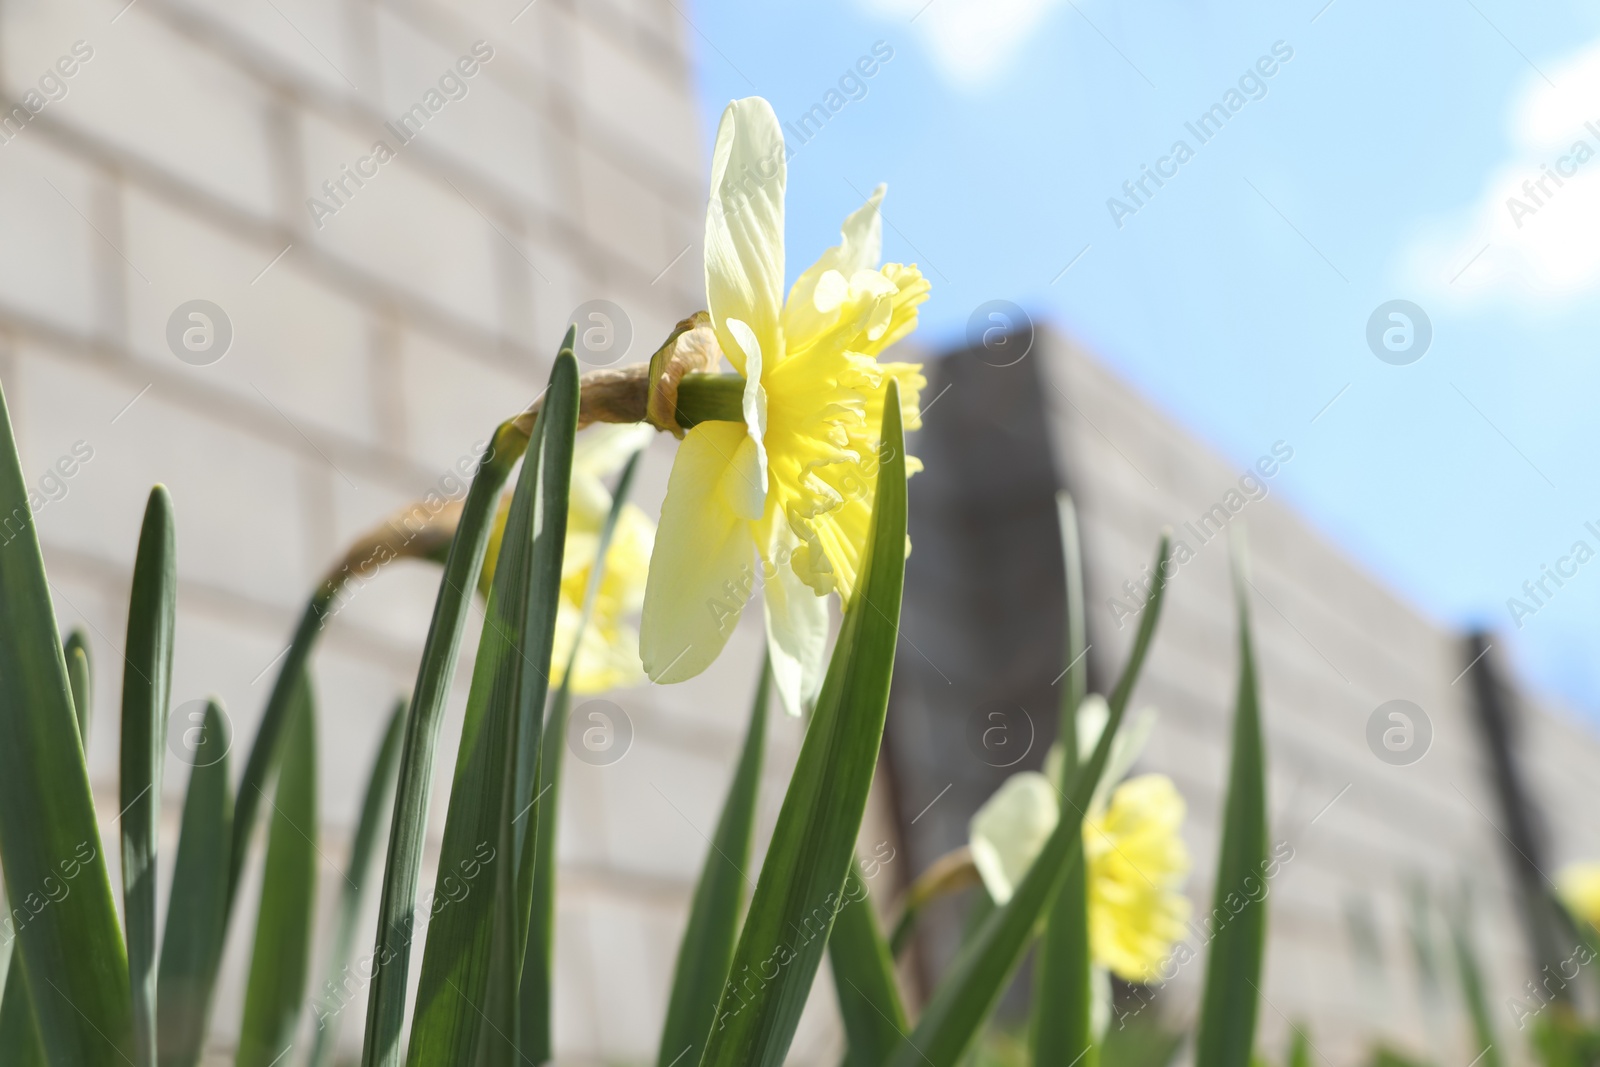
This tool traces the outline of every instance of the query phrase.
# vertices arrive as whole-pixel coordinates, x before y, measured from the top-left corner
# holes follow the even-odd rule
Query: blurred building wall
[[[1451,964],[1444,907],[1469,883],[1476,898],[1474,929],[1490,984],[1490,1007],[1502,1054],[1519,1063],[1529,1052],[1510,1003],[1537,1006],[1522,985],[1537,977],[1509,876],[1506,828],[1476,717],[1467,641],[1397,598],[1285,506],[1277,490],[1314,412],[1259,446],[1236,470],[1075,343],[1045,329],[998,350],[955,351],[930,366],[926,426],[909,444],[927,468],[912,479],[912,533],[902,642],[889,720],[888,749],[911,870],[966,842],[968,817],[1011,772],[1038,766],[1054,736],[1064,656],[1062,570],[1054,493],[1066,487],[1075,497],[1083,536],[1091,689],[1109,693],[1133,643],[1141,592],[1163,526],[1194,553],[1170,581],[1159,630],[1132,706],[1159,708],[1160,721],[1137,770],[1170,774],[1189,804],[1184,836],[1195,865],[1187,887],[1197,922],[1188,939],[1197,959],[1183,965],[1150,1014],[1187,1027],[1196,1014],[1219,834],[1238,666],[1226,527],[1248,528],[1250,599],[1269,758],[1270,842],[1293,850],[1269,884],[1270,918],[1260,1048],[1272,1063],[1284,1061],[1290,1021],[1307,1023],[1320,1063],[1362,1063],[1375,1036],[1433,1062],[1466,1064],[1476,1056]],[[1600,739],[1565,710],[1522,693],[1512,700],[1520,765],[1548,825],[1548,876],[1568,862],[1600,856],[1600,831],[1587,800],[1600,769]],[[1380,704],[1411,700],[1432,724],[1432,746],[1410,764],[1385,762],[1368,740],[1369,721]],[[960,908],[949,905],[918,945],[924,973],[948,961],[960,934]],[[1431,943],[1443,984],[1437,996],[1426,991],[1412,943],[1419,928]],[[1413,886],[1429,892],[1428,921],[1413,921]],[[980,740],[999,708],[1007,729]],[[1197,525],[1219,503],[1225,515]]]
[[[25,112],[0,128],[0,372],[28,475],[46,501],[36,516],[62,627],[83,626],[93,648],[97,697],[89,758],[106,842],[115,842],[117,709],[129,573],[148,487],[164,481],[176,500],[180,564],[175,704],[219,694],[232,717],[236,775],[295,620],[316,581],[359,533],[427,491],[460,494],[459,474],[498,423],[534,399],[569,319],[590,300],[619,306],[615,347],[590,363],[644,360],[677,319],[703,306],[700,245],[707,146],[692,100],[686,41],[693,32],[671,0],[0,0],[0,87]],[[684,915],[747,721],[760,644],[750,615],[718,667],[690,685],[610,694],[634,724],[632,749],[609,767],[568,760],[560,844],[555,1041],[562,1063],[639,1062],[653,1058]],[[352,597],[330,625],[317,654],[322,830],[319,896],[324,918],[338,888],[361,791],[393,699],[411,687],[440,572],[428,564],[396,563]],[[219,1061],[231,1061],[256,903],[253,883],[239,900],[214,1022]],[[479,616],[474,614],[439,752],[430,847],[436,849]],[[774,716],[757,848],[769,833],[800,735],[797,722]],[[795,1047],[795,1062],[834,1062],[839,1050],[830,986],[821,982]],[[661,440],[648,455],[638,501],[655,515],[673,448]],[[173,756],[165,774],[168,863],[188,767]],[[365,990],[343,1012],[343,1048],[359,1047]],[[211,341],[182,307],[199,299],[214,305]],[[370,949],[374,893],[359,942]],[[77,450],[70,478],[49,472]]]

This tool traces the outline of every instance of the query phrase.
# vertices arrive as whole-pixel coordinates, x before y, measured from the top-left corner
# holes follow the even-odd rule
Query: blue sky
[[[1172,415],[1243,466],[1280,437],[1296,446],[1296,461],[1274,488],[1345,550],[1439,622],[1489,625],[1509,638],[1522,675],[1600,721],[1600,559],[1588,563],[1517,630],[1505,602],[1582,538],[1600,548],[1583,523],[1600,520],[1596,398],[1600,393],[1600,163],[1572,155],[1579,138],[1600,152],[1600,11],[1561,3],[1529,8],[1503,0],[1432,0],[1404,6],[1368,0],[1215,3],[1136,0],[845,0],[751,4],[701,0],[690,10],[706,131],[732,96],[765,95],[783,120],[796,120],[881,40],[894,55],[790,162],[789,241],[820,250],[876,181],[888,181],[886,258],[919,262],[935,283],[921,338],[935,347],[959,342],[977,305],[1007,298],[1081,339]],[[1403,367],[1379,361],[1365,343],[1367,321],[1379,304],[1401,297],[1423,307],[1434,334],[1424,358]],[[1277,44],[1294,52],[1205,145],[1184,130]],[[1119,228],[1106,203],[1182,137],[1195,154]],[[1569,177],[1526,194],[1520,187],[1558,166]]]

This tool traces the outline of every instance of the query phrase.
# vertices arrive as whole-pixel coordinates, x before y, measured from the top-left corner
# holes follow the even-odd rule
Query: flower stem
[[[742,400],[746,382],[743,376],[736,374],[693,372],[683,376],[678,389],[676,418],[679,425],[686,430],[704,421],[723,421],[744,422]]]

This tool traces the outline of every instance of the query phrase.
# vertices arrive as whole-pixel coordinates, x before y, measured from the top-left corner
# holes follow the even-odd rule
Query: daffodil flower
[[[1574,916],[1600,928],[1600,863],[1585,862],[1571,865],[1561,871],[1557,876],[1556,883],[1559,897]]]
[[[1180,833],[1186,807],[1170,778],[1151,773],[1121,781],[1153,729],[1154,713],[1146,709],[1115,738],[1105,770],[1085,813],[1083,837],[1087,874],[1090,943],[1092,961],[1131,982],[1149,982],[1184,931],[1190,905],[1179,891],[1190,864]],[[996,903],[1008,901],[1055,829],[1060,815],[1060,749],[1053,747],[1045,772],[1021,772],[1010,777],[970,820],[970,844],[973,862]],[[1091,695],[1078,710],[1080,752],[1089,752],[1096,744],[1109,716],[1104,699]]]
[[[606,424],[587,429],[578,436],[574,452],[567,528],[551,665],[551,686],[561,685],[576,639],[579,643],[570,690],[577,694],[591,694],[640,683],[644,678],[639,656],[639,638],[628,619],[641,610],[655,527],[646,514],[634,504],[623,504],[606,554],[605,565],[587,625],[583,624],[583,606],[598,551],[600,534],[614,501],[603,480],[617,472],[632,454],[649,442],[654,430],[643,424]],[[491,534],[479,587],[486,595],[493,578],[511,498],[507,491]]]
[[[671,472],[646,588],[641,626],[641,653],[645,671],[654,682],[678,682],[699,674],[719,656],[747,602],[760,588],[774,677],[786,708],[796,714],[820,689],[829,620],[825,596],[834,591],[847,603],[857,581],[875,493],[882,407],[889,377],[899,382],[905,429],[918,427],[918,391],[926,384],[917,365],[878,362],[880,352],[912,331],[929,286],[915,266],[880,266],[882,186],[844,222],[841,242],[802,274],[783,301],[785,149],[778,121],[767,101],[753,97],[731,103],[722,115],[714,150],[705,241],[705,276],[711,326],[722,352],[742,378],[737,421],[700,421],[684,435]]]

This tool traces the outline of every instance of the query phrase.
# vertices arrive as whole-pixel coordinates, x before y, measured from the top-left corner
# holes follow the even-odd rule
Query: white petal
[[[647,675],[655,682],[671,683],[695,676],[712,663],[726,643],[754,586],[754,539],[750,522],[730,508],[724,498],[725,485],[732,472],[731,458],[747,435],[741,425],[709,421],[693,428],[681,442],[669,481],[649,568],[640,628],[640,656]]]
[[[879,183],[865,204],[847,217],[842,226],[837,268],[848,276],[862,270],[876,270],[881,259],[882,235],[881,204],[886,194],[886,184]]]
[[[747,431],[758,446],[760,469],[760,483],[764,492],[767,487],[767,460],[764,441],[767,425],[767,397],[762,378],[765,362],[761,343],[748,324],[739,319],[728,319],[726,325],[744,356],[746,380],[741,400],[742,413]]]
[[[879,184],[867,202],[846,218],[841,229],[841,243],[825,251],[820,258],[797,279],[790,292],[785,312],[785,327],[792,348],[802,339],[810,337],[832,324],[846,293],[836,291],[840,281],[847,281],[859,271],[876,269],[880,260],[882,243],[880,206],[886,192],[886,185]],[[839,274],[838,280],[828,277],[831,273]]]
[[[1079,706],[1076,718],[1080,759],[1086,759],[1098,744],[1101,735],[1109,719],[1109,708],[1104,696],[1092,693],[1086,696]]]
[[[1013,775],[980,808],[969,824],[970,842],[974,863],[991,897],[1001,906],[1008,901],[1039,854],[1059,820],[1059,795],[1044,774],[1028,771]]]
[[[646,423],[596,423],[577,434],[573,457],[573,469],[596,478],[604,478],[616,473],[636,451],[647,446],[655,435],[654,429]]]
[[[826,598],[820,597],[795,574],[791,562],[798,540],[781,517],[773,524],[773,536],[765,551],[763,567],[763,601],[774,680],[786,711],[797,716],[813,701],[820,690],[825,669],[829,622]]]
[[[719,484],[719,498],[730,511],[746,521],[753,522],[760,520],[764,513],[767,498],[765,460],[759,441],[744,432],[743,428],[731,423],[719,424],[737,431],[737,445],[727,457],[727,463]]]
[[[778,121],[768,102],[757,96],[731,102],[723,113],[713,153],[710,202],[708,207],[704,256],[709,309],[725,354],[743,372],[725,324],[729,318],[743,320],[762,339],[777,339],[781,309],[784,268],[784,192],[786,181],[785,147]]]

